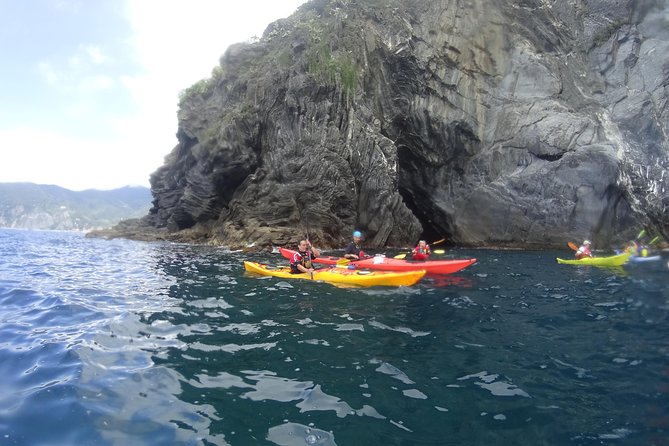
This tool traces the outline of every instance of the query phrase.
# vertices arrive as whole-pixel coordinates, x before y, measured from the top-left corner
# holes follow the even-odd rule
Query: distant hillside
[[[70,230],[86,230],[111,227],[123,219],[140,217],[147,214],[151,206],[152,196],[149,188],[142,187],[127,187],[106,191],[96,190],[72,191],[58,186],[27,183],[0,183],[0,227],[33,229]]]

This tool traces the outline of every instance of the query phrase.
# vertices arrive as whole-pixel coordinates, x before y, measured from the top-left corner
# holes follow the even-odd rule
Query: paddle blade
[[[437,249],[433,251],[433,253],[438,254],[444,254],[445,252],[445,250],[441,249]]]
[[[342,258],[338,260],[337,259],[336,265],[347,265],[350,261],[351,260],[346,258]]]
[[[649,243],[649,245],[651,245],[655,243],[659,238],[659,236],[657,236],[653,238]]]
[[[572,250],[577,251],[578,251],[578,246],[572,242],[568,242],[567,244]]]
[[[636,238],[637,240],[644,236],[645,232],[645,229],[642,229],[639,233]]]
[[[401,254],[400,254],[393,257],[395,259],[403,259],[405,258],[407,254],[405,253]]]
[[[447,239],[443,238],[441,239],[436,241],[431,244],[434,245],[442,243]]]

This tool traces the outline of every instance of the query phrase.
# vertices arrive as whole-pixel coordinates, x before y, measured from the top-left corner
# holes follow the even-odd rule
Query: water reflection
[[[290,422],[269,428],[266,439],[279,446],[296,446],[313,445],[336,446],[333,434],[325,431],[307,426],[297,423],[290,423]]]

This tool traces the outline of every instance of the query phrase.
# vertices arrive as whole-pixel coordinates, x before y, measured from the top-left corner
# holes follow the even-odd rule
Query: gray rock
[[[564,247],[566,241],[591,238],[599,249],[634,237],[641,227],[666,237],[669,230],[667,86],[669,82],[669,2],[644,0],[496,1],[316,0],[302,6],[292,17],[270,24],[259,43],[231,45],[211,77],[185,90],[180,103],[178,144],[151,178],[155,206],[141,224],[172,237],[238,246],[286,245],[306,236],[322,247],[342,247],[355,227],[365,232],[367,247],[409,245],[420,237],[471,246]]]

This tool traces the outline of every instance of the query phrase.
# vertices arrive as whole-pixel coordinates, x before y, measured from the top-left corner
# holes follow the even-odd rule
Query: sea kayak
[[[330,265],[335,265],[343,263],[347,265],[353,265],[357,268],[367,268],[372,270],[401,272],[406,271],[425,270],[429,274],[450,274],[461,270],[475,263],[476,258],[462,259],[412,261],[390,258],[383,256],[374,256],[355,261],[349,261],[342,257],[335,257],[321,256],[314,259],[315,263]],[[293,255],[296,251],[284,248],[279,248],[280,252],[286,259],[292,259]]]
[[[605,257],[585,257],[581,259],[565,259],[557,258],[557,262],[561,264],[584,265],[601,266],[610,267],[617,266],[621,266],[627,262],[631,256],[631,253],[624,253],[616,255]]]
[[[289,267],[271,267],[267,265],[248,261],[244,261],[245,270],[249,272],[265,276],[270,276],[291,279],[298,279],[320,281],[336,284],[341,284],[361,286],[410,286],[416,283],[426,274],[425,270],[401,272],[375,271],[341,268],[334,267],[319,269],[310,274],[308,273],[292,274]]]
[[[634,255],[629,258],[629,262],[632,263],[639,263],[657,261],[661,259],[661,255],[645,256],[647,257]]]

